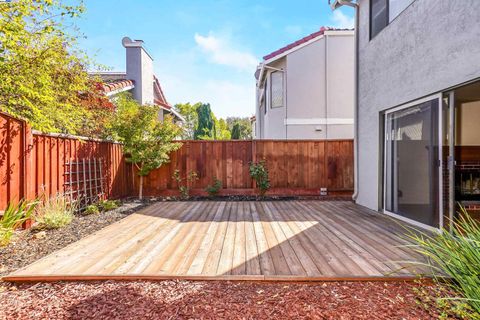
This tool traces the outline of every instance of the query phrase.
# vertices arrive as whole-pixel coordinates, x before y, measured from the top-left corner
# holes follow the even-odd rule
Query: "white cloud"
[[[354,24],[355,22],[354,17],[351,17],[346,15],[342,12],[339,10],[334,10],[333,13],[332,20],[335,25],[333,25],[337,28],[354,28]]]
[[[242,71],[253,73],[258,63],[257,58],[251,53],[237,49],[231,44],[228,38],[223,38],[216,36],[211,31],[206,37],[199,34],[195,34],[195,41],[197,45],[202,51],[208,55],[211,62],[221,65],[230,66]]]

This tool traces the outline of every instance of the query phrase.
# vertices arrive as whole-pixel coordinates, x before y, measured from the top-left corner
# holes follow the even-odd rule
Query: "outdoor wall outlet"
[[[327,188],[320,188],[320,195],[324,196],[328,195],[328,191]]]

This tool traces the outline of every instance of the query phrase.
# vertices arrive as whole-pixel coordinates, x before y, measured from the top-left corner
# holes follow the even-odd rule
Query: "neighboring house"
[[[263,60],[259,65],[255,74],[257,80],[256,93],[257,102],[256,111],[256,127],[255,134],[257,139],[353,139],[354,72],[354,31],[345,29],[333,29],[322,27],[319,31],[312,34],[265,56]]]
[[[256,131],[256,116],[251,116],[253,117],[250,117],[251,128],[252,132],[252,139],[256,139],[257,138]]]
[[[171,114],[177,122],[183,122],[184,120],[181,115],[177,113],[167,101],[163,92],[158,78],[154,75],[153,66],[153,59],[145,48],[143,40],[136,40],[132,41],[129,37],[122,38],[122,43],[126,50],[126,72],[95,72],[89,73],[93,76],[99,76],[103,82],[103,92],[112,99],[118,94],[124,92],[130,92],[135,100],[142,104],[147,104],[158,105],[161,109],[159,115],[159,119],[163,121],[164,115]]]
[[[358,81],[356,141],[356,202],[362,205],[411,222],[423,227],[436,229],[446,225],[454,216],[456,200],[465,206],[473,215],[480,212],[480,0],[452,1],[448,0],[360,0],[356,2],[345,0],[337,0],[332,3],[333,9],[345,5],[357,7],[358,55]]]

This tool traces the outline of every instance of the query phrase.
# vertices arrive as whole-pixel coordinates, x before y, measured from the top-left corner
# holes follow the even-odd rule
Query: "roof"
[[[281,48],[263,57],[264,60],[269,60],[286,52],[292,49],[308,42],[316,38],[324,35],[325,31],[352,31],[352,29],[345,29],[326,27],[322,26],[319,31],[313,33],[296,41]]]
[[[113,80],[106,82],[105,81],[102,85],[103,91],[108,95],[109,93],[122,91],[130,89],[134,87],[134,81],[125,79],[126,80]]]
[[[154,77],[154,84],[153,82],[154,88],[154,103],[163,107],[167,109],[171,109],[172,108],[171,106],[166,99],[165,95],[164,94],[159,81],[157,77],[155,75]]]

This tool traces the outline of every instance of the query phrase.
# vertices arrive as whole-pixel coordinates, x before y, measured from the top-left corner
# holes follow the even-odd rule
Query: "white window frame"
[[[274,71],[270,72],[269,79],[270,77],[269,94],[270,97],[269,102],[270,109],[281,108],[285,106],[285,75],[283,71],[277,70],[279,71]],[[282,104],[280,105],[274,106],[273,103],[273,82],[274,84],[273,78],[274,74],[280,74],[281,76],[282,82],[281,92],[282,100]]]
[[[384,139],[383,146],[383,179],[382,177],[383,190],[382,209],[384,214],[411,224],[418,227],[428,230],[438,232],[442,230],[444,226],[443,189],[443,153],[442,155],[443,145],[442,143],[443,139],[442,102],[442,93],[427,96],[427,97],[410,102],[388,110],[384,111],[383,128]],[[439,168],[438,191],[439,195],[438,199],[439,203],[439,228],[421,223],[415,220],[410,219],[390,211],[386,210],[387,186],[387,152],[386,154],[387,146],[387,115],[397,111],[403,110],[435,99],[438,99],[438,122],[438,132],[439,146],[438,150]]]

